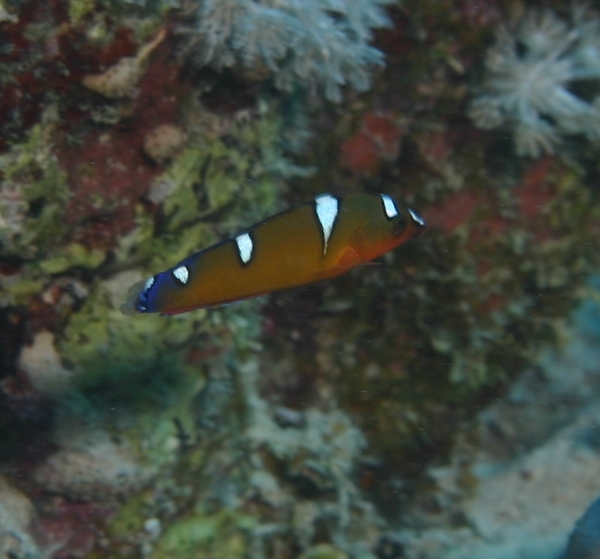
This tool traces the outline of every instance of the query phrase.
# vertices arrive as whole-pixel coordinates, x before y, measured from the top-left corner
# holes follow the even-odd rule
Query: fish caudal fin
[[[135,283],[129,288],[126,300],[120,307],[121,312],[126,315],[133,315],[139,313],[138,306],[139,297],[145,288],[147,280],[142,280]]]

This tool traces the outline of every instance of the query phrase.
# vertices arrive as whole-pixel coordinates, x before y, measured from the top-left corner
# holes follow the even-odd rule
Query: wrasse
[[[227,303],[338,276],[361,264],[378,257],[421,233],[426,224],[413,210],[396,202],[389,195],[355,194],[340,196],[323,194],[310,201],[273,216],[227,239],[188,257],[173,267],[131,287],[127,301],[120,309],[126,314],[159,312],[164,315],[173,315],[200,308],[216,306]]]

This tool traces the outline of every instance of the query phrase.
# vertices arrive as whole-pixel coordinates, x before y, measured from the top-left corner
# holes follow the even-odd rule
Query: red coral
[[[80,146],[64,145],[59,152],[60,163],[67,172],[72,196],[67,207],[67,219],[69,224],[75,228],[74,240],[90,246],[110,248],[116,238],[130,230],[134,225],[134,206],[146,190],[152,178],[157,174],[157,170],[152,168],[144,161],[141,151],[141,139],[136,129],[114,130],[110,133],[93,132],[87,135]]]
[[[341,150],[341,164],[355,172],[370,174],[378,169],[380,161],[377,146],[364,132],[359,131],[342,145]]]
[[[97,70],[101,71],[115,64],[124,57],[135,55],[139,46],[134,39],[132,30],[129,28],[120,28],[115,32],[113,40],[100,52],[97,58],[98,65]]]
[[[62,94],[61,109],[69,127],[85,116],[81,108],[80,81],[83,76],[104,63],[133,53],[136,49],[131,30],[127,28],[118,29],[112,42],[102,50],[90,43],[84,29],[71,25],[65,2],[54,0],[47,2],[36,2],[32,0],[19,6],[17,22],[2,22],[3,43],[11,46],[2,54],[3,71],[10,76],[0,88],[0,149],[5,149],[12,140],[20,136],[39,120],[41,113],[47,105],[46,99],[49,92]],[[45,30],[37,38],[30,30],[43,28]]]
[[[428,226],[442,229],[446,234],[450,234],[465,223],[470,222],[474,212],[478,211],[478,219],[471,222],[468,233],[471,241],[479,241],[504,234],[510,226],[510,221],[496,214],[498,201],[492,194],[484,195],[465,190],[451,196],[439,204],[429,207],[423,212],[423,216]]]
[[[428,208],[423,212],[423,216],[429,226],[441,228],[446,234],[450,234],[462,225],[470,221],[468,233],[471,241],[480,241],[504,235],[512,227],[517,226],[530,232],[537,242],[544,242],[557,236],[543,219],[545,209],[558,195],[555,162],[551,156],[535,163],[526,171],[520,184],[513,189],[518,217],[510,219],[499,214],[499,201],[493,192],[479,194],[466,190],[450,196],[441,203]],[[471,219],[476,210],[478,219]],[[480,276],[484,273],[480,269]]]
[[[73,195],[68,204],[68,221],[75,229],[73,240],[101,248],[111,248],[119,237],[133,228],[135,224],[134,215],[135,207],[146,192],[153,179],[162,171],[145,158],[142,151],[144,138],[153,127],[160,123],[176,121],[177,107],[190,90],[190,85],[178,79],[178,67],[167,61],[166,50],[159,50],[154,63],[148,68],[139,85],[139,93],[132,103],[132,118],[125,124],[118,124],[107,130],[90,132],[77,143],[64,141],[57,151],[61,165],[67,172],[70,186]]]
[[[376,113],[372,112],[366,114],[363,119],[362,128],[366,136],[370,138],[377,147],[382,158],[393,159],[397,157],[399,149],[399,140],[407,132],[407,127],[405,123],[399,125],[395,120],[393,116],[385,113]]]
[[[482,205],[483,200],[481,196],[469,191],[463,191],[451,196],[442,203],[431,206],[423,212],[423,217],[428,226],[440,228],[447,234],[451,233],[469,219],[476,208]]]
[[[396,118],[392,114],[371,112],[364,115],[360,130],[342,144],[341,151],[341,164],[355,172],[367,174],[375,172],[384,160],[392,160],[397,157],[400,145],[400,140],[407,130],[406,123],[398,123]]]
[[[546,204],[552,200],[556,195],[556,189],[553,184],[549,184],[548,177],[551,170],[554,159],[551,157],[546,157],[533,164],[525,174],[521,183],[514,191],[516,197],[517,197],[520,215],[529,220],[536,217],[543,211]]]

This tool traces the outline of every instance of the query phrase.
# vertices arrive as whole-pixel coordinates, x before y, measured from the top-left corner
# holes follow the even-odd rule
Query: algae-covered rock
[[[212,515],[193,515],[188,518],[174,522],[156,544],[154,552],[150,555],[151,559],[166,559],[175,556],[183,556],[198,559],[208,559],[212,557],[227,557],[233,559],[242,559],[247,557],[247,539],[245,534],[255,526],[255,520],[249,515],[240,515],[225,509]]]
[[[123,382],[158,369],[169,372],[175,377],[178,371],[185,369],[185,355],[177,349],[189,342],[199,331],[198,322],[185,317],[178,320],[166,321],[157,316],[132,319],[123,315],[118,309],[119,302],[123,300],[132,274],[125,273],[122,277],[116,277],[104,286],[99,286],[90,296],[81,310],[73,315],[58,344],[60,353],[67,358],[69,367],[76,372],[78,382],[83,386],[92,386],[108,379],[118,379]],[[118,295],[113,294],[116,285]]]
[[[32,127],[25,142],[13,145],[10,150],[0,156],[0,254],[26,259],[42,256],[62,241],[67,231],[65,224],[65,205],[69,197],[66,175],[59,165],[58,157],[54,151],[53,138],[57,116],[50,108],[46,113],[45,121]]]

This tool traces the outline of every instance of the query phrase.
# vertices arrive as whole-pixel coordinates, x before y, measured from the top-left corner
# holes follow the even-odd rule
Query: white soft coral
[[[342,86],[346,85],[360,91],[368,88],[372,68],[383,64],[383,54],[370,44],[373,28],[389,25],[389,21],[382,7],[393,0],[196,0],[197,7],[191,24],[182,30],[189,36],[189,61],[196,66],[210,65],[219,69],[236,65],[262,73],[266,70],[274,76],[275,83],[280,89],[290,90],[298,86],[314,92],[323,92],[329,100],[340,101]]]
[[[600,140],[600,95],[591,100],[584,99],[572,91],[574,83],[590,80],[600,82],[600,21],[584,8],[580,7],[573,10],[571,27],[556,17],[553,12],[532,10],[512,29],[504,28],[499,31],[496,43],[488,51],[486,62],[488,74],[483,93],[472,102],[469,114],[480,128],[508,127],[513,129],[517,154],[535,157],[545,153],[553,153],[560,142],[561,134],[582,134],[591,140]],[[597,90],[600,83],[592,83]]]

